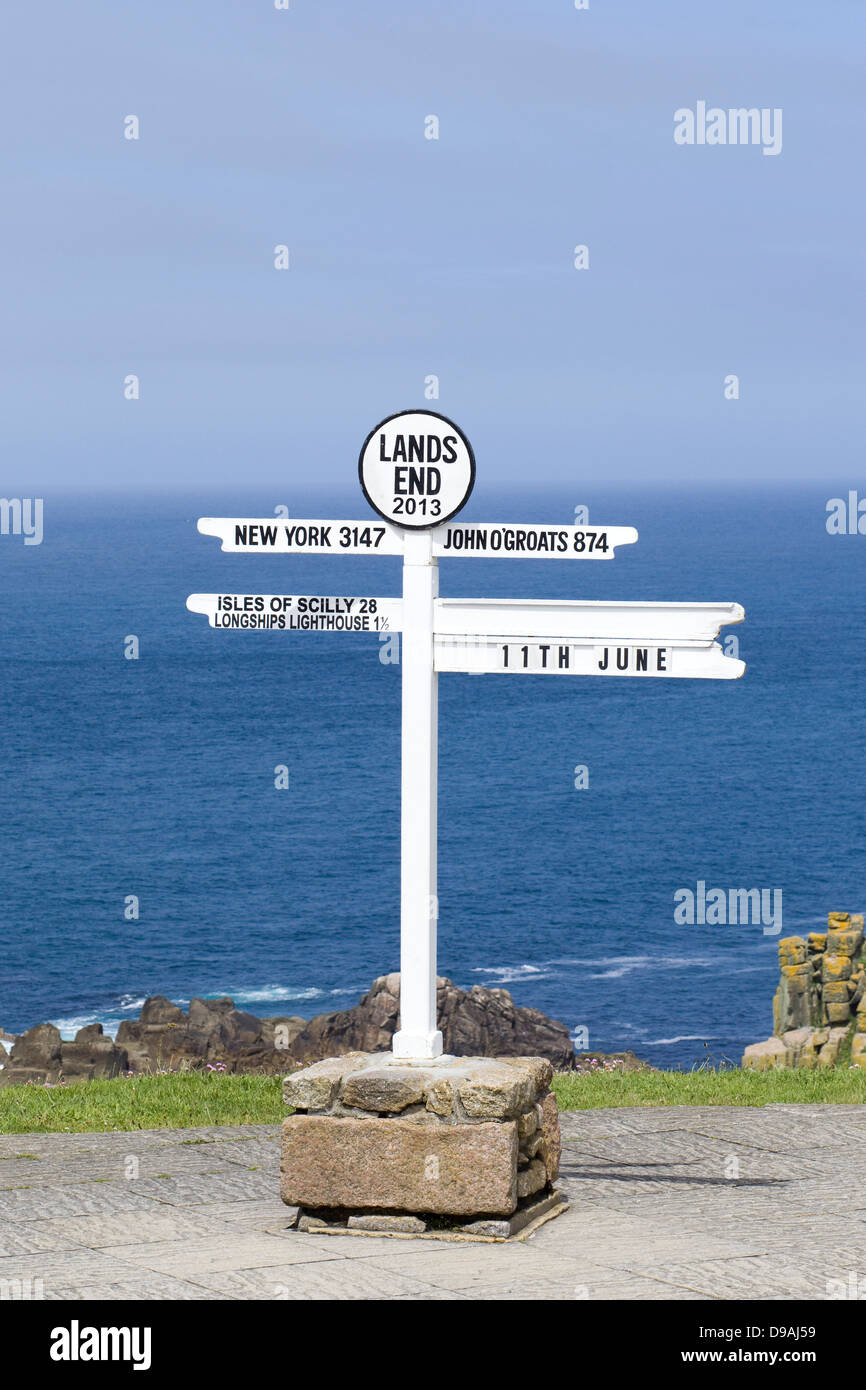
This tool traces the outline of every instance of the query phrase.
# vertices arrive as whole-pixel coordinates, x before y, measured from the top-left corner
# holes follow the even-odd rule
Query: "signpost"
[[[264,554],[385,554],[403,557],[403,598],[228,594],[194,594],[186,601],[190,610],[207,615],[212,627],[297,631],[402,631],[401,914],[401,1027],[392,1040],[395,1057],[432,1060],[443,1052],[436,1016],[438,672],[732,679],[743,675],[745,663],[726,654],[716,640],[723,625],[742,622],[745,611],[737,604],[441,599],[437,594],[439,557],[612,559],[617,546],[637,542],[634,527],[453,523],[475,485],[475,459],[468,440],[453,422],[431,411],[403,411],[381,422],[365,440],[358,464],[363,493],[381,522],[202,518],[198,531],[221,538],[223,551]]]

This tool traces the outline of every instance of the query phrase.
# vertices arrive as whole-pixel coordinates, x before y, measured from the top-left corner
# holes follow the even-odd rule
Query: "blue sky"
[[[3,274],[5,307],[0,394],[6,438],[3,490],[279,487],[280,494],[351,483],[361,442],[380,417],[424,402],[424,377],[440,377],[439,409],[467,432],[488,485],[850,480],[863,478],[863,56],[866,16],[861,0],[786,3],[596,0],[578,13],[570,0],[477,0],[431,4],[393,0],[293,0],[287,13],[266,0],[47,2],[5,15]],[[678,147],[673,140],[673,112],[697,103],[783,109],[783,152],[775,158],[754,147]],[[291,270],[274,270],[274,245],[290,246]],[[590,269],[573,269],[572,248],[589,245]],[[126,374],[140,376],[140,400],[123,399]],[[740,400],[723,399],[726,374],[740,376]],[[123,139],[126,115],[140,117],[140,140]],[[440,119],[439,141],[424,139],[425,116]]]

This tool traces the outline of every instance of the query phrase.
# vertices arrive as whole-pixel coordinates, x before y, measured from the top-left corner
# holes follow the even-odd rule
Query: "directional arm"
[[[306,520],[271,518],[204,518],[198,519],[198,532],[221,539],[223,551],[262,554],[337,554],[341,555],[372,554],[403,555],[403,534],[380,519],[372,521]]]
[[[210,627],[222,629],[264,629],[276,631],[358,632],[362,631],[391,632],[400,631],[402,624],[402,600],[392,597],[328,596],[224,593],[220,594],[192,594],[187,599],[187,609],[208,616]]]
[[[504,557],[509,558],[612,559],[617,546],[632,544],[638,540],[638,531],[632,527],[594,525],[572,526],[514,523],[452,523],[432,530],[433,556],[450,556],[491,558]]]
[[[743,675],[745,663],[727,655],[715,640],[723,625],[742,622],[745,610],[738,604],[696,604],[636,602],[439,599],[434,606],[435,670],[480,673],[733,679]]]
[[[437,636],[480,634],[532,637],[551,636],[584,640],[654,641],[707,644],[718,637],[721,627],[744,621],[744,609],[737,603],[674,603],[586,601],[580,600],[522,600],[441,598],[436,601],[435,628]]]
[[[616,639],[580,642],[558,637],[502,636],[470,636],[436,637],[434,650],[436,670],[477,674],[533,674],[587,676],[630,676],[638,678],[682,678],[737,679],[745,672],[745,662],[726,655],[718,643],[688,645],[666,642],[627,643]]]

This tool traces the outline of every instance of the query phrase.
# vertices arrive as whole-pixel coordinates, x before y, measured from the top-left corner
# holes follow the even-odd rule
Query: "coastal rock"
[[[192,998],[188,1015],[162,996],[146,1001],[139,1020],[126,1020],[119,1027],[116,1042],[128,1051],[130,1068],[136,1073],[160,1069],[179,1070],[202,1070],[209,1067],[235,1072],[284,1072],[291,1067],[290,1044],[306,1024],[305,1020],[291,1016],[261,1019],[236,1007],[229,997],[212,1000]]]
[[[145,1000],[140,1017],[140,1024],[153,1026],[157,1025],[162,1026],[172,1023],[183,1023],[187,1020],[181,1008],[163,996],[154,996]]]
[[[828,952],[824,954],[822,970],[822,982],[825,986],[825,996],[826,994],[826,984],[834,983],[848,979],[852,972],[852,962],[850,957],[846,955],[832,955]]]
[[[827,933],[811,933],[807,939],[792,937],[779,941],[780,982],[773,1003],[774,1037],[745,1049],[742,1066],[762,1070],[772,1067],[824,1068],[848,1064],[866,1066],[866,1050],[852,1044],[866,1033],[866,962],[862,914],[829,913]]]
[[[345,1052],[375,1052],[389,1049],[393,1035],[397,1028],[399,1015],[399,974],[392,974],[376,980],[368,993],[363,996],[359,1004],[349,1009],[315,1016],[294,1039],[290,1047],[291,1056],[303,1061],[312,1061]]]
[[[773,1006],[774,1033],[778,1036],[785,1032],[812,1023],[815,1004],[815,989],[814,974],[810,963],[787,964],[782,949],[790,946],[790,939],[779,943],[780,968],[780,980]]]
[[[778,953],[780,966],[794,966],[806,963],[807,959],[807,944],[803,939],[796,937],[782,938],[778,944]]]
[[[80,1030],[73,1043],[61,1041],[59,1031],[52,1024],[43,1024],[16,1038],[9,1062],[0,1073],[0,1085],[29,1081],[50,1082],[153,1072],[216,1069],[239,1073],[285,1074],[312,1062],[347,1053],[388,1052],[399,1021],[400,974],[380,977],[356,1007],[307,1019],[291,1016],[262,1019],[236,1007],[232,998],[191,999],[188,1014],[162,995],[146,999],[139,1018],[121,1022],[115,1041],[103,1036],[100,1024]],[[508,992],[476,986],[465,992],[445,978],[438,980],[438,1007],[446,1054],[500,1057],[502,1097],[497,1098],[468,1097],[480,1119],[490,1105],[495,1111],[519,1108],[521,1084],[509,1066],[532,1054],[535,1069],[573,1069],[576,1060],[568,1028],[536,1010],[516,1006]],[[449,1114],[455,1099],[446,1088],[428,1095],[429,1113]],[[417,1102],[404,1089],[398,1094],[382,1094],[382,1110],[400,1110]],[[296,1108],[315,1110],[328,1103],[328,1089],[323,1078],[319,1096]],[[366,1104],[365,1096],[346,1104]]]
[[[441,976],[437,981],[437,1011],[445,1053],[458,1056],[494,1056],[502,1058],[533,1055],[548,1059],[557,1071],[572,1069],[575,1061],[572,1040],[565,1024],[552,1020],[538,1010],[516,1006],[507,990],[489,989],[476,985],[466,992]],[[378,978],[368,992],[353,1009],[315,1017],[292,1042],[288,1053],[303,1063],[347,1051],[371,1052],[389,1049],[399,1021],[400,976],[395,973]]]
[[[73,1042],[65,1041],[61,1043],[60,1071],[63,1079],[69,1081],[112,1078],[128,1070],[128,1054],[109,1037],[103,1035],[102,1024],[92,1024],[79,1030]]]
[[[638,1071],[645,1072],[658,1070],[647,1062],[638,1058],[632,1050],[614,1053],[584,1052],[576,1054],[574,1069],[577,1073],[590,1075],[612,1071],[620,1071],[626,1073]]]
[[[29,1030],[17,1038],[0,1078],[0,1085],[29,1083],[56,1084],[62,1080],[80,1080],[115,1077],[128,1069],[128,1054],[110,1038],[103,1035],[102,1024],[89,1025],[79,1030],[74,1041],[62,1041],[59,1031],[54,1025],[46,1023]]]
[[[261,1020],[262,1027],[261,1032],[263,1040],[266,1044],[278,1051],[287,1051],[296,1037],[303,1031],[307,1024],[307,1020],[298,1016],[279,1016]]]
[[[3,1081],[8,1084],[13,1078],[17,1082],[33,1081],[40,1083],[56,1081],[60,1075],[61,1053],[61,1034],[53,1024],[45,1023],[28,1030],[20,1036],[13,1045],[8,1066],[4,1067]]]
[[[833,954],[850,957],[854,957],[858,954],[863,943],[863,931],[841,928],[836,930],[830,930],[827,934],[826,951]]]
[[[768,1040],[747,1046],[742,1061],[742,1067],[762,1071],[780,1067],[789,1067],[794,1065],[795,1053],[793,1049],[786,1046],[782,1039],[774,1036]]]
[[[574,1066],[574,1049],[569,1030],[565,1024],[551,1019],[537,1009],[516,1006],[507,990],[485,988],[477,984],[465,993],[447,979],[439,979],[437,993],[438,1018],[446,1051],[455,1055],[478,1055],[502,1057],[534,1056],[547,1059],[558,1072]]]

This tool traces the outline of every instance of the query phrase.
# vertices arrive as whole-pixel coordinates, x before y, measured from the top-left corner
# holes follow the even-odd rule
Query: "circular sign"
[[[475,479],[475,460],[471,445],[460,429],[444,416],[426,410],[408,410],[386,418],[371,431],[364,443],[359,458],[359,477],[364,495],[373,509],[388,522],[401,528],[417,530],[432,528],[449,520],[464,506],[472,491]]]

